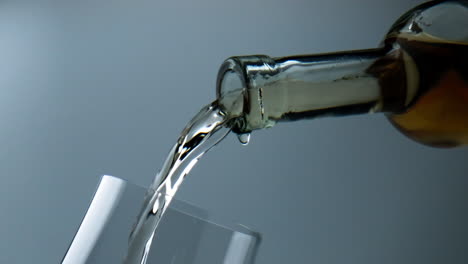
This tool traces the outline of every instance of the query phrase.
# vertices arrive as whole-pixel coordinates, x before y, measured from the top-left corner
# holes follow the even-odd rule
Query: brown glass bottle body
[[[446,41],[421,34],[412,35],[404,34],[397,34],[386,39],[385,46],[394,48],[367,70],[378,77],[381,88],[383,99],[386,104],[383,110],[388,116],[392,123],[402,132],[409,137],[417,141],[431,146],[446,147],[468,144],[468,44]]]

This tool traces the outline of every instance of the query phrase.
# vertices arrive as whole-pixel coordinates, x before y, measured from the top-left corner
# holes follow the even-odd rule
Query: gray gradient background
[[[421,1],[352,0],[229,1],[201,0],[154,1],[146,0],[17,1],[1,0],[0,5],[0,164],[0,263],[58,263],[85,211],[100,175],[109,174],[125,178],[142,185],[149,184],[183,126],[201,106],[214,99],[216,72],[222,61],[232,55],[259,53],[275,56],[375,47],[398,15]],[[468,229],[467,200],[468,174],[467,149],[433,149],[414,143],[397,132],[382,115],[375,115],[282,124],[273,129],[254,133],[251,144],[243,148],[232,135],[202,160],[184,184],[178,196],[225,218],[247,225],[265,235],[258,257],[258,264],[311,263],[349,264],[354,263],[466,263],[468,259]]]

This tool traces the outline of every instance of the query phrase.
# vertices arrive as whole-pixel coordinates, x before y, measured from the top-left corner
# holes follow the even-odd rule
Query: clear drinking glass
[[[260,240],[260,235],[240,225],[232,227],[211,222],[207,211],[187,203],[174,199],[158,227],[152,244],[147,263],[180,264],[253,264]],[[62,261],[63,264],[81,264],[122,263],[128,248],[128,239],[143,201],[146,189],[123,180],[112,176],[103,176],[89,207]]]

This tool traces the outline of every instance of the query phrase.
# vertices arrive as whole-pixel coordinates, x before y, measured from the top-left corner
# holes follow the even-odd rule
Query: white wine
[[[157,236],[156,229],[171,201],[186,176],[201,157],[209,150],[226,136],[230,132],[230,128],[226,126],[228,120],[225,114],[220,110],[216,101],[205,107],[190,121],[180,135],[178,141],[171,150],[159,173],[156,177],[152,185],[148,190],[142,209],[129,239],[129,247],[125,261],[125,263],[130,264],[136,263],[141,264],[145,264],[154,237]]]
[[[412,78],[417,81],[412,84],[418,87],[406,88],[417,91],[409,104],[401,111],[388,115],[393,124],[409,137],[422,143],[440,147],[448,147],[468,144],[468,43],[455,43],[422,35],[414,37],[402,34],[388,39],[387,41],[397,43],[411,58],[413,62],[405,67],[415,67],[409,73],[414,76],[405,76],[405,79]],[[383,87],[387,80],[383,79],[381,82]]]

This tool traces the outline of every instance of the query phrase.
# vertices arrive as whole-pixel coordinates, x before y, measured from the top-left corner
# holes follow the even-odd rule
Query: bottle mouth
[[[271,65],[274,65],[274,60],[265,55],[250,55],[248,56],[239,56],[231,57],[224,61],[219,70],[217,78],[217,98],[219,98],[234,91],[243,90],[243,91],[255,88],[251,83],[251,79],[255,76],[264,72],[266,68],[268,72],[272,69]]]
[[[226,60],[220,68],[217,79],[216,95],[217,95],[218,102],[224,112],[232,118],[240,117],[244,112],[245,101],[247,100],[246,93],[246,80],[242,72],[242,66],[233,58],[229,58],[231,59]]]
[[[241,77],[237,72],[230,70],[229,70],[225,72],[221,78],[221,80],[217,93],[218,98],[221,98],[226,96],[238,94],[242,94],[242,93],[245,88],[244,82]]]
[[[261,100],[258,96],[261,81],[265,78],[264,75],[270,75],[274,64],[274,60],[267,56],[263,55],[252,55],[250,56],[240,56],[228,58],[221,66],[218,73],[216,90],[218,102],[222,109],[233,122],[232,130],[236,133],[246,133],[258,128],[264,128],[263,124],[251,123],[253,115],[258,120],[257,116],[262,115],[262,107]]]
[[[232,92],[233,90],[240,89],[244,88],[246,81],[242,72],[242,68],[240,64],[234,56],[224,61],[220,68],[218,72],[217,78],[216,91],[217,98],[220,98],[225,95]]]

